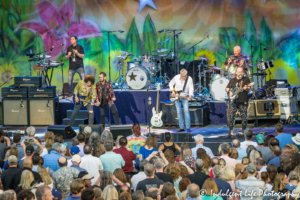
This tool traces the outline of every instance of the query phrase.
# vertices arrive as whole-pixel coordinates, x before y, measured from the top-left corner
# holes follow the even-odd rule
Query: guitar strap
[[[185,90],[188,80],[189,76],[187,76],[187,80],[186,78],[184,85],[183,90],[177,91],[176,92],[180,94],[182,92]],[[175,88],[176,84],[176,82],[173,87]]]

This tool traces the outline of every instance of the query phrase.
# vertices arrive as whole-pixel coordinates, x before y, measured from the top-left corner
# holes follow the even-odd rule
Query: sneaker
[[[191,129],[187,129],[187,133],[191,133]]]
[[[184,132],[184,129],[178,129],[180,130],[176,131],[177,132]]]

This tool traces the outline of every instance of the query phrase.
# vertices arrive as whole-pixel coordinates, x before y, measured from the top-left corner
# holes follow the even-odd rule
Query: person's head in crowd
[[[204,165],[203,161],[200,159],[198,159],[196,160],[194,166],[195,164],[195,171],[198,172],[202,172]]]
[[[28,157],[24,159],[23,162],[23,168],[28,168],[32,169],[33,165],[32,160],[30,157]]]
[[[105,144],[106,141],[113,141],[113,137],[112,133],[108,130],[104,130],[101,135],[101,140],[102,144]]]
[[[141,129],[139,124],[138,123],[134,123],[136,124],[133,124],[132,128],[132,132],[136,137],[140,137],[141,135]]]
[[[159,172],[163,171],[164,166],[164,162],[161,158],[157,158],[155,161],[154,165],[157,173],[159,170]]]
[[[268,143],[269,148],[272,150],[274,146],[279,146],[279,142],[277,138],[271,138]]]
[[[251,176],[255,176],[257,170],[256,169],[255,165],[252,163],[250,163],[246,168],[247,174],[248,172],[248,177]]]
[[[62,135],[56,134],[54,137],[54,142],[61,143],[59,144],[64,143],[64,140]]]
[[[115,147],[116,149],[121,147],[120,143],[119,142],[120,138],[125,136],[121,135],[118,135],[118,136],[115,142]]]
[[[102,195],[102,197],[106,200],[114,200],[119,199],[119,197],[118,193],[116,189],[113,185],[107,185],[104,189]]]
[[[265,143],[264,146],[269,147],[269,142],[271,138],[275,138],[275,136],[273,135],[267,135],[265,139]]]
[[[157,142],[157,138],[153,135],[149,135],[151,136],[148,136],[145,142],[145,147],[146,145],[148,149],[155,148],[157,148],[158,144]]]
[[[52,149],[52,146],[54,142],[54,137],[55,137],[53,132],[51,131],[47,131],[45,134],[44,138],[46,150],[47,149],[48,151],[51,147]]]
[[[33,146],[34,152],[35,153],[36,153],[40,154],[41,152],[40,151],[40,147],[36,144],[31,144],[32,148]]]
[[[105,153],[104,149],[103,151],[101,147],[102,143],[101,145],[101,140],[100,135],[96,132],[94,132],[90,135],[89,142],[88,144],[92,147],[93,150],[92,155],[98,157],[99,157]]]
[[[112,152],[113,150],[113,141],[111,140],[106,140],[104,143],[104,147],[106,152]]]
[[[153,178],[154,177],[155,169],[154,165],[150,164],[146,164],[144,167],[144,172],[146,176],[146,177],[151,178]]]
[[[175,160],[175,158],[174,151],[170,150],[171,149],[166,149],[164,153],[164,155],[167,161],[170,162],[174,162]]]
[[[198,198],[200,193],[200,190],[198,185],[193,183],[189,185],[188,184],[187,190],[187,194],[189,198]]]
[[[31,126],[27,128],[26,131],[27,135],[32,138],[33,137],[35,136],[36,131],[34,127],[32,126]]]
[[[267,168],[267,172],[270,180],[270,183],[274,183],[275,181],[275,180],[277,173],[277,167],[273,164],[268,164]]]
[[[190,149],[184,149],[183,153],[185,158],[187,156],[192,156],[192,150]]]
[[[260,153],[256,150],[252,150],[250,153],[249,157],[250,161],[250,163],[254,163],[255,159],[261,157]]]
[[[194,163],[194,160],[191,154],[192,154],[192,151],[189,149],[185,149],[184,152],[184,156],[185,156],[184,160],[185,164],[191,168],[193,163]]]
[[[178,200],[178,196],[176,195],[170,195],[164,200]],[[150,200],[150,199],[149,198],[149,200]]]
[[[66,149],[65,156],[72,157],[70,153],[70,151],[68,147],[68,145],[69,144],[65,143],[60,144],[66,146]]]
[[[289,182],[289,178],[288,177],[285,173],[281,172],[283,173],[278,173],[275,178],[275,180],[272,190],[275,190],[273,191],[277,192],[281,191],[286,188],[286,186]]]
[[[291,143],[287,144],[286,145],[290,147],[291,147],[292,150],[291,157],[292,158],[294,154],[298,154],[299,152],[298,148],[296,148],[298,147],[293,144],[289,144]]]
[[[292,165],[292,169],[293,169],[298,165],[300,164],[300,154],[299,153],[295,153],[292,157],[292,161],[291,159]]]
[[[55,197],[52,194],[51,188],[48,186],[45,185],[38,187],[35,193],[36,199],[37,200],[51,200]]]
[[[8,155],[15,155],[17,158],[19,155],[19,151],[17,147],[12,147],[10,150],[10,154]],[[27,147],[26,148],[27,150]]]
[[[240,141],[238,139],[234,139],[232,142],[232,147],[237,148],[235,149],[240,148]]]
[[[222,155],[228,155],[229,154],[230,148],[231,148],[229,143],[223,143],[221,147],[222,153]]]
[[[244,165],[248,165],[250,163],[250,159],[247,157],[243,157],[241,163]]]
[[[34,153],[31,159],[32,159],[33,165],[39,165],[40,161],[40,157],[41,158],[39,154],[38,153]]]
[[[111,185],[112,183],[112,173],[108,171],[104,171],[100,176],[100,188],[103,189],[108,185]]]
[[[259,157],[258,157],[254,160],[253,164],[256,166],[256,170],[258,171],[262,170],[260,169],[266,165],[266,164],[263,158]]]
[[[218,165],[219,162],[218,157],[213,157],[211,160],[211,167],[215,167],[213,166]]]
[[[219,165],[222,167],[225,167],[226,166],[226,162],[225,159],[221,158],[220,157],[218,164]]]
[[[13,147],[6,147],[4,150],[5,157],[3,161],[7,161],[7,160],[10,155],[10,149]]]
[[[132,200],[143,200],[144,196],[144,194],[142,190],[137,190],[133,193],[132,194]]]
[[[164,139],[166,142],[170,142],[172,138],[171,133],[169,132],[165,132],[164,135]]]
[[[202,153],[200,157],[201,161],[202,160],[204,164],[204,169],[208,170],[210,168],[211,164],[211,160],[209,156],[205,153]]]
[[[223,172],[221,176],[222,180],[227,181],[234,181],[235,179],[235,173],[232,167],[231,166],[227,166],[223,168]]]
[[[256,146],[250,145],[249,145],[246,150],[247,156],[249,159],[251,151],[254,150],[258,150],[254,147]]]
[[[119,197],[119,200],[132,200],[131,194],[128,192],[122,192]]]
[[[140,163],[139,167],[142,172],[144,171],[145,165],[147,165],[149,162],[145,159],[144,159],[140,161]]]
[[[115,170],[113,173],[114,176],[124,184],[126,184],[127,180],[126,176],[122,169],[118,169],[120,168],[116,169]]]
[[[72,146],[76,146],[80,144],[79,143],[76,137],[75,136],[72,140]]]
[[[10,155],[8,158],[8,163],[9,167],[17,167],[18,163],[17,157],[14,155]]]
[[[31,190],[27,189],[20,191],[17,196],[17,200],[33,200],[35,199],[35,195],[34,194]]]
[[[102,197],[102,190],[97,186],[92,186],[91,189],[93,189],[95,197],[95,200],[100,200]]]
[[[155,157],[152,157],[149,161],[150,164],[154,165],[156,160],[159,158],[157,156],[153,156]]]
[[[192,184],[190,183],[192,182],[188,179],[190,178],[185,178],[187,177],[183,178],[182,178],[179,183],[179,188],[180,192],[182,192],[186,190],[187,190],[188,185]]]
[[[124,147],[125,148],[127,146],[128,142],[126,137],[123,136],[119,138],[119,143],[120,147]]]
[[[52,182],[52,180],[48,172],[47,168],[46,168],[43,166],[38,166],[36,172],[39,174],[43,181],[45,185],[50,185]]]
[[[80,155],[76,154],[71,158],[72,165],[73,164],[74,165],[78,165],[79,166],[81,162],[81,158]]]
[[[204,141],[204,139],[202,135],[200,134],[196,134],[198,135],[194,136],[195,141],[196,145],[200,145],[199,144],[203,145]]]
[[[21,134],[15,134],[13,137],[13,143],[15,144],[19,144],[21,140],[21,136],[22,138]]]
[[[149,197],[155,200],[160,200],[161,198],[161,196],[158,188],[152,187],[150,187],[150,188],[146,190],[145,195],[145,197]]]
[[[32,145],[30,145],[25,148],[25,153],[26,157],[33,157],[31,156],[35,153],[34,148]]]
[[[161,195],[161,198],[164,199],[171,195],[176,195],[176,192],[173,184],[169,182],[167,182],[163,184]]]
[[[297,171],[293,170],[289,172],[291,173],[288,174],[288,178],[290,182],[295,182],[296,184],[297,185],[298,185],[299,177],[299,173]]]
[[[279,134],[283,133],[284,129],[284,128],[283,124],[278,123],[278,124],[275,125],[275,131],[278,135]]]
[[[221,143],[218,148],[217,152],[217,156],[221,156],[222,154],[222,150],[221,149],[222,143]]]
[[[71,182],[70,186],[70,190],[72,194],[72,196],[81,196],[81,192],[85,189],[85,184],[84,180],[80,179],[75,179]]]
[[[66,158],[62,156],[63,157],[59,157],[58,160],[58,164],[60,168],[68,166],[67,165],[67,159]]]
[[[290,146],[286,145],[284,147],[283,145],[282,151],[282,155],[285,155],[289,157],[290,158],[291,158],[292,152],[292,148]]]
[[[237,177],[240,173],[241,171],[244,167],[245,166],[241,163],[237,163],[235,166],[235,177]],[[246,179],[247,179],[247,175],[248,176],[246,169],[240,177],[240,179],[243,179],[241,180]]]
[[[57,142],[53,143],[52,147],[53,151],[55,151],[59,153],[60,153],[61,148],[61,144]]]
[[[78,178],[82,179],[83,181],[84,179],[85,184],[85,188],[87,188],[91,186],[91,179],[95,178],[91,176],[87,173],[89,172],[83,171],[82,171],[78,174]]]
[[[190,174],[188,171],[187,167],[185,166],[186,165],[178,164],[180,169],[180,176],[181,178],[185,178],[186,176]]]
[[[91,134],[92,134],[92,128],[90,126],[86,126],[83,131],[84,136],[85,134],[86,139],[89,139]]]
[[[179,165],[175,162],[171,162],[165,167],[164,172],[164,173],[169,174],[172,176],[174,181],[176,181],[180,176],[180,170]]]
[[[260,133],[256,135],[256,140],[258,145],[264,145],[265,141],[264,135]]]
[[[292,165],[291,161],[289,157],[285,155],[281,155],[279,158],[280,164],[279,168],[280,168],[284,171],[289,168],[290,169],[292,169]]]
[[[261,180],[265,182],[265,184],[269,183],[269,176],[267,172],[262,172],[261,175]]]
[[[180,152],[179,161],[184,161],[184,156],[183,151],[186,149],[190,149],[189,144],[185,142],[183,142],[180,147],[181,148]]]
[[[54,199],[52,200],[60,200],[64,199],[64,192],[63,194],[62,190],[58,189],[53,189],[52,192],[53,197],[54,195]]]
[[[249,129],[246,129],[244,132],[244,137],[246,141],[251,141],[253,136],[253,131]]]
[[[67,146],[66,146],[62,143],[61,142],[60,154],[65,156],[67,151]]]
[[[120,193],[118,194],[125,192],[129,192],[131,195],[131,191],[132,183],[130,187],[126,184],[125,184],[123,185],[122,185],[118,192]],[[130,177],[127,179],[130,180]]]
[[[214,177],[215,178],[220,178],[220,180],[223,173],[223,169],[222,166],[218,165],[215,165],[212,169]]]
[[[70,150],[71,157],[72,156],[73,156],[77,154],[78,156],[80,152],[80,150],[78,146],[72,146]]]
[[[7,191],[3,192],[2,195],[0,192],[0,199],[3,200],[14,200],[14,196],[11,192]],[[30,198],[29,200],[31,200]]]
[[[34,177],[31,171],[27,170],[24,170],[21,175],[21,178],[20,183],[21,184],[17,185],[23,189],[30,189],[31,184],[34,180]]]
[[[228,155],[230,158],[237,159],[239,155],[237,150],[235,149],[237,148],[231,147],[229,151],[229,154]]]
[[[79,133],[77,136],[77,140],[78,140],[80,145],[84,145],[85,143],[85,139],[86,141],[85,135],[83,133]]]
[[[81,200],[95,200],[95,195],[93,189],[87,189],[89,188],[85,189],[84,189],[81,194]]]
[[[274,156],[279,156],[283,153],[282,152],[279,146],[273,146],[271,150],[272,150]]]
[[[203,184],[202,189],[202,190],[206,191],[206,195],[209,196],[213,196],[217,194],[218,194],[218,188],[215,182],[212,178],[210,178],[210,177],[206,179]]]

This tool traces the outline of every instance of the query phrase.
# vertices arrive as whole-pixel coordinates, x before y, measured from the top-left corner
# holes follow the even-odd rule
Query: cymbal
[[[251,75],[258,76],[264,76],[268,74],[264,73],[254,73]]]
[[[42,59],[38,58],[31,58],[33,59],[29,59],[28,62],[36,61],[40,61]]]
[[[126,59],[126,57],[122,55],[116,55],[116,57],[124,59]]]
[[[27,53],[26,56],[32,57],[36,54],[33,53]]]
[[[48,55],[37,55],[38,58],[52,58],[52,56]]]
[[[215,66],[210,69],[217,70],[221,70],[223,69]]]
[[[197,57],[198,60],[210,60],[210,59],[203,57]]]
[[[118,51],[119,53],[129,56],[131,56],[134,55],[126,51]]]
[[[154,53],[159,53],[168,51],[168,49],[157,49],[152,51]]]
[[[161,54],[163,55],[159,55],[157,56],[163,57],[168,55],[166,54]]]

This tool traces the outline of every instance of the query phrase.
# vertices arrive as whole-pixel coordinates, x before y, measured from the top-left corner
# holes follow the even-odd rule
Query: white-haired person
[[[169,86],[170,90],[172,93],[172,97],[176,97],[176,93],[186,97],[187,97],[187,99],[183,98],[179,98],[175,103],[180,130],[179,128],[178,132],[184,132],[184,128],[186,128],[188,133],[189,132],[190,132],[191,125],[189,109],[189,102],[192,98],[194,95],[194,90],[193,81],[192,77],[191,77],[187,75],[188,73],[186,69],[182,69],[178,75],[174,76],[174,78],[170,81]],[[182,108],[183,106],[184,114],[184,119],[182,113]]]

